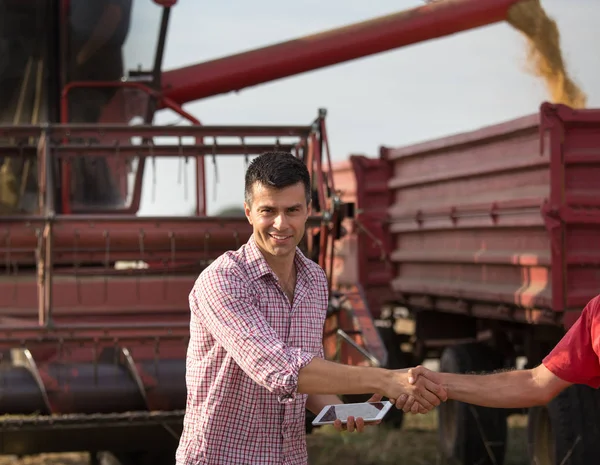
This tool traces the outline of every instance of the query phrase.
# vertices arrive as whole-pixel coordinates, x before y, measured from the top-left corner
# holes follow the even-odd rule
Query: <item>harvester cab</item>
[[[5,125],[76,124],[130,124],[135,121],[151,123],[160,103],[152,93],[160,76],[170,8],[174,2],[118,0],[80,1],[38,1],[18,2],[7,0],[0,3],[2,22],[0,33],[0,48],[6,51],[0,64],[0,123]],[[129,191],[127,177],[133,169],[121,159],[86,156],[79,156],[67,163],[54,162],[56,199],[55,209],[57,213],[88,213],[124,209]],[[3,156],[0,174],[1,195],[0,200],[3,210],[33,213],[38,207],[36,157],[20,146],[21,156]],[[89,143],[99,139],[90,137],[70,142]],[[124,135],[114,143],[127,141]]]

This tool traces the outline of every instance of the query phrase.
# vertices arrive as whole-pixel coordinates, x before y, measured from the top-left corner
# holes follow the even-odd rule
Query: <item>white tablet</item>
[[[354,416],[355,419],[360,417],[367,423],[382,420],[393,405],[390,401],[384,401],[386,402],[354,403],[334,405],[326,405],[311,424],[315,426],[333,424],[336,419],[340,419],[342,423],[347,423],[348,416]]]

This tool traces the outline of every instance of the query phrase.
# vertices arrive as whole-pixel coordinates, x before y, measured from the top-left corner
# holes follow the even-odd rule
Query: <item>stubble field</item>
[[[404,427],[400,430],[392,430],[380,426],[369,428],[364,434],[337,433],[334,429],[320,428],[308,436],[309,460],[310,465],[438,465],[446,465],[439,456],[437,445],[437,413],[433,412],[426,415],[406,416]],[[526,416],[514,416],[509,419],[509,438],[506,465],[528,465],[527,456]],[[13,457],[0,457],[0,465],[89,465],[89,457],[85,454],[50,454],[34,457],[19,458]]]

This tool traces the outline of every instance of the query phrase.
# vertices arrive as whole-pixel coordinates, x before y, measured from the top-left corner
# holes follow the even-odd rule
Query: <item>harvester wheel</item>
[[[438,430],[441,451],[445,458],[454,463],[462,465],[478,464],[483,465],[503,465],[506,447],[507,429],[506,412],[501,409],[479,407],[452,400],[448,400],[438,408]],[[440,371],[458,373],[481,372],[488,372],[496,370],[503,366],[502,359],[499,354],[486,345],[478,343],[468,343],[449,347],[445,349],[440,360]]]
[[[398,350],[393,355],[393,361],[388,365],[392,369],[399,369],[412,367],[416,365],[414,357],[411,353],[401,351],[398,346]],[[404,416],[404,412],[394,407],[389,412],[383,421],[383,424],[396,429],[401,429],[403,424]]]
[[[530,408],[528,415],[528,438],[530,462],[539,465],[580,465],[597,463],[600,452],[600,426],[597,421],[600,416],[600,392],[587,386],[579,385],[574,385],[564,391],[546,406]]]
[[[413,354],[401,351],[400,342],[398,336],[392,326],[387,327],[385,326],[377,328],[388,353],[388,359],[387,368],[392,369],[398,369],[407,368],[415,366],[415,360]],[[404,416],[404,412],[394,407],[389,411],[382,423],[397,430],[402,428]]]
[[[312,432],[314,428],[312,424],[312,422],[316,417],[317,416],[307,409],[306,408],[305,415],[305,431],[307,435],[312,433]]]

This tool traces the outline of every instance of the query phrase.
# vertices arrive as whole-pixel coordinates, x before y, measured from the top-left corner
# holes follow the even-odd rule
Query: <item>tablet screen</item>
[[[375,402],[373,403],[349,404],[343,404],[330,406],[329,408],[319,420],[323,422],[334,421],[338,419],[345,421],[347,420],[348,416],[353,416],[356,418],[360,417],[366,420],[369,419],[375,419],[381,410],[387,405],[383,402]]]

